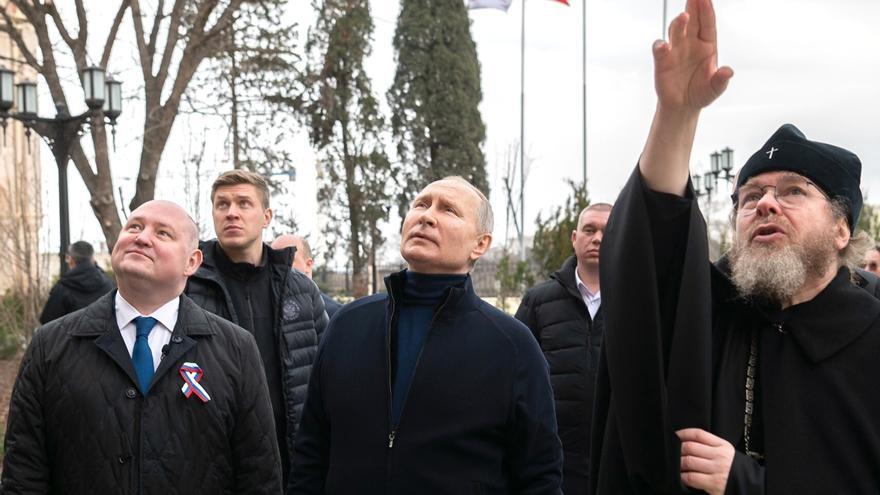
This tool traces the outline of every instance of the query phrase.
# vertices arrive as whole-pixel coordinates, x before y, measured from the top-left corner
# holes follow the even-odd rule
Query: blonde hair
[[[225,172],[218,176],[212,185],[211,194],[212,205],[218,188],[222,187],[246,184],[254,186],[261,195],[261,203],[264,209],[269,209],[269,185],[265,178],[258,174],[247,170],[238,169]]]

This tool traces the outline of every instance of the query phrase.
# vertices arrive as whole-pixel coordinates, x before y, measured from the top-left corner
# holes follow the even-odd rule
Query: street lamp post
[[[52,118],[38,116],[37,101],[37,86],[35,82],[25,80],[14,85],[14,72],[0,65],[0,124],[5,138],[7,119],[14,119],[22,122],[25,127],[25,134],[29,139],[32,130],[44,139],[52,151],[58,169],[59,181],[60,246],[59,253],[61,274],[67,273],[65,254],[70,242],[67,173],[67,166],[70,159],[70,149],[79,139],[86,125],[91,125],[92,121],[103,123],[104,117],[113,128],[114,143],[116,118],[121,114],[121,83],[111,78],[105,79],[105,71],[99,67],[89,67],[82,71],[82,84],[88,111],[71,117],[65,104],[56,102],[56,116]],[[13,105],[13,85],[17,90],[16,112],[11,112]]]
[[[710,154],[710,169],[702,175],[696,175],[692,176],[692,181],[695,192],[698,197],[707,196],[710,203],[713,191],[717,189],[717,180],[720,178],[729,183],[735,176],[731,172],[733,168],[733,150],[726,146],[723,150],[714,152]]]

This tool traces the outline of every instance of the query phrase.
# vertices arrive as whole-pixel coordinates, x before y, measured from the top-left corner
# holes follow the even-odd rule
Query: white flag
[[[513,0],[468,0],[468,9],[476,9],[489,8],[501,10],[505,12],[508,10]]]

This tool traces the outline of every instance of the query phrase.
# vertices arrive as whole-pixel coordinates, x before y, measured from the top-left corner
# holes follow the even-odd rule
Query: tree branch
[[[129,0],[122,0],[122,1],[114,19],[111,29],[108,35],[100,62],[101,67],[106,68],[112,51],[113,46],[115,43],[117,34],[125,13],[129,6]]]
[[[164,16],[163,14],[164,8],[164,0],[160,0],[156,8],[156,12],[151,30],[150,37],[146,47],[151,54],[156,54],[156,44],[160,25]]]
[[[204,29],[212,12],[218,3],[218,0],[205,0],[200,3],[197,11],[194,17],[194,21],[192,24],[191,32],[195,35],[202,37],[204,36]]]
[[[144,40],[144,30],[141,15],[140,3],[139,0],[130,0],[131,8],[131,14],[135,30],[137,46],[140,58],[145,85],[145,91],[149,94],[153,82],[152,69],[152,55],[148,50]]]
[[[172,9],[168,32],[159,69],[157,73],[157,78],[163,85],[166,78],[175,47],[180,36],[179,31],[181,20],[181,16],[185,7],[185,0],[176,0]]]
[[[77,39],[82,50],[84,58],[86,42],[88,35],[88,28],[86,16],[86,11],[82,0],[75,0],[76,10],[79,30]]]
[[[218,35],[228,27],[230,26],[233,21],[234,14],[237,12],[243,0],[232,0],[218,19],[214,26],[205,34],[205,41]]]
[[[53,20],[63,40],[68,46],[73,51],[77,42],[68,32],[54,3],[46,4],[46,9]]]

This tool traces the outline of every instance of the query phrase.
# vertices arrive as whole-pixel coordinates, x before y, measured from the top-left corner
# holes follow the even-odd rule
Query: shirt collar
[[[180,301],[180,297],[175,297],[160,307],[149,315],[143,315],[128,302],[117,289],[115,297],[116,318],[118,327],[121,329],[128,324],[135,318],[139,316],[149,316],[154,318],[166,328],[172,333],[177,319]]]
[[[600,290],[593,294],[584,282],[580,278],[576,268],[575,270],[575,276],[577,287],[580,293],[585,297],[589,299],[594,299],[600,296],[601,290]]]

